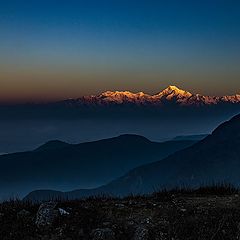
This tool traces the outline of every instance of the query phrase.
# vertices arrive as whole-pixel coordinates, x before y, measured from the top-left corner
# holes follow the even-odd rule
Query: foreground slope
[[[239,239],[240,235],[239,222],[240,224],[240,201],[239,192],[231,188],[219,188],[211,187],[199,189],[195,191],[182,191],[160,192],[150,196],[134,197],[130,197],[122,199],[116,198],[95,198],[73,201],[63,201],[40,204],[33,204],[26,202],[7,202],[0,205],[0,210],[1,214],[0,219],[0,239],[10,240],[14,239],[55,240],[77,240],[81,239],[104,240],[161,240],[176,239],[180,240],[233,239]]]
[[[185,185],[193,187],[214,182],[221,182],[226,181],[238,186],[240,182],[240,114],[228,121],[222,124],[213,131],[213,133],[206,137],[206,138],[187,148],[179,151],[160,161],[141,166],[132,170],[125,175],[99,188],[90,190],[80,190],[64,193],[51,191],[47,192],[43,191],[33,192],[28,195],[27,199],[37,200],[38,199],[42,200],[47,199],[52,196],[56,197],[57,196],[61,197],[76,198],[104,193],[116,195],[123,195],[149,193],[161,188],[169,188],[177,186]]]

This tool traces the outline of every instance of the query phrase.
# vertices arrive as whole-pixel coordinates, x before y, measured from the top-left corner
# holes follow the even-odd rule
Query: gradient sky
[[[82,95],[94,94],[107,90],[120,90],[143,91],[149,93],[157,93],[168,85],[176,85],[192,92],[213,95],[233,94],[240,91],[240,1],[220,0],[185,1],[123,0],[113,0],[109,1],[99,0],[86,1],[76,0],[46,0],[18,1],[0,1],[0,101],[25,101],[52,100],[78,97]]]

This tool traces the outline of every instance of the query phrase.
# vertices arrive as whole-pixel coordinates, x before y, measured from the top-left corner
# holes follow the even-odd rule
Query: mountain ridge
[[[175,103],[181,106],[190,106],[195,105],[199,106],[206,105],[212,105],[228,103],[234,104],[236,103],[240,103],[240,94],[221,96],[223,97],[213,96],[206,96],[199,94],[194,94],[189,92],[185,90],[180,89],[175,86],[171,85],[156,94],[152,95],[147,94],[143,92],[139,92],[135,93],[128,91],[106,91],[97,95],[84,96],[76,99],[64,100],[66,102],[73,103],[74,101],[80,104],[89,105],[95,105],[118,104],[125,104],[127,103],[139,105],[163,105],[167,103]]]
[[[178,150],[191,145],[197,141],[178,141],[156,142],[151,141],[144,137],[132,134],[125,134],[120,136],[93,141],[75,144],[70,144],[56,140],[47,142],[33,151],[13,153],[0,156],[1,169],[0,170],[0,195],[12,191],[20,194],[19,191],[26,193],[34,189],[43,188],[70,189],[74,189],[80,186],[86,188],[98,186],[108,182],[113,179],[120,176],[129,170],[144,163],[155,161],[157,159],[161,159]]]
[[[61,198],[67,198],[72,199],[104,194],[109,194],[115,196],[125,196],[133,194],[146,194],[164,188],[172,188],[181,186],[198,187],[204,184],[227,182],[236,186],[240,187],[240,178],[239,174],[240,166],[240,114],[217,126],[214,131],[202,140],[186,148],[171,154],[164,159],[137,167],[131,170],[123,176],[112,181],[107,184],[95,189],[83,189],[67,192],[48,191],[46,195],[44,191],[32,192],[26,196],[25,200],[46,200],[54,196],[58,196]]]

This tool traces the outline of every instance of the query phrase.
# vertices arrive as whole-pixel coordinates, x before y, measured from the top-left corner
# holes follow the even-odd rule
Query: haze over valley
[[[170,86],[154,95],[150,95],[142,93],[132,93],[128,91],[108,91],[95,96],[84,96],[77,99],[72,99],[55,102],[43,103],[0,105],[1,114],[0,119],[0,152],[5,153],[32,150],[50,140],[60,140],[72,143],[77,143],[102,139],[130,133],[144,136],[154,141],[162,141],[169,140],[179,135],[209,134],[214,128],[214,127],[240,111],[240,96],[238,94],[220,97],[195,94],[180,89],[175,86]]]

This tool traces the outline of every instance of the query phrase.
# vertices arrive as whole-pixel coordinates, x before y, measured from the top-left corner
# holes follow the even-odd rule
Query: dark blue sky
[[[173,84],[194,92],[219,95],[239,92],[240,84],[240,54],[240,1],[234,1],[79,1],[70,0],[66,1],[10,1],[0,1],[0,27],[1,31],[0,46],[0,80],[1,84],[0,95],[2,100],[51,99],[57,99],[69,97],[77,97],[84,94],[94,94],[101,91],[118,89],[122,90],[143,91],[151,93],[157,92],[168,85]]]

